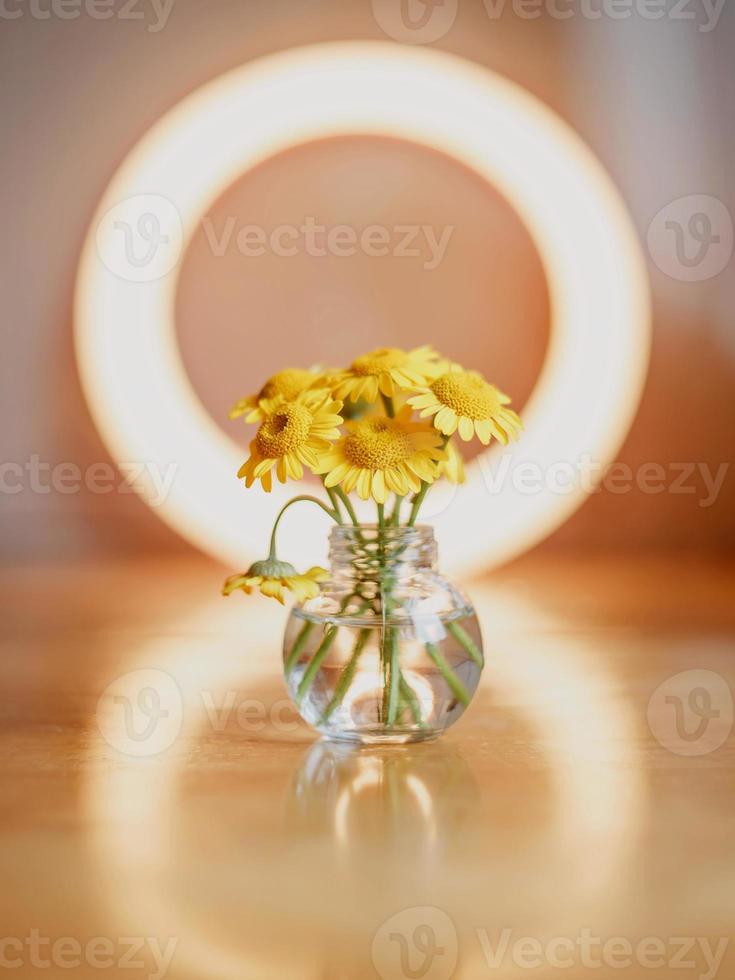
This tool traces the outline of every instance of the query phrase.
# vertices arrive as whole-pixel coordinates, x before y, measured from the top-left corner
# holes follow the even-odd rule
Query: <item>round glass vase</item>
[[[404,742],[435,737],[460,718],[477,687],[483,665],[482,644],[477,616],[468,598],[437,571],[437,551],[432,528],[424,526],[411,527],[363,525],[354,527],[338,526],[330,534],[331,575],[318,596],[292,608],[284,638],[284,671],[288,690],[305,721],[329,737],[365,743]]]

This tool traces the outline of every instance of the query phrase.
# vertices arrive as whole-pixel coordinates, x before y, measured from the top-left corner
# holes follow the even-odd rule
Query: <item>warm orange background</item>
[[[496,192],[450,159],[398,142],[354,138],[300,147],[246,175],[224,194],[209,215],[217,228],[232,214],[240,224],[299,224],[307,214],[326,224],[425,224],[454,227],[445,260],[433,271],[411,258],[242,257],[235,249],[216,259],[199,233],[186,256],[178,304],[179,337],[191,378],[205,404],[233,433],[243,431],[225,420],[227,406],[284,363],[342,362],[367,346],[432,342],[451,356],[481,367],[522,405],[537,376],[549,330],[546,285],[532,244],[516,216]],[[227,69],[288,46],[345,38],[386,39],[367,2],[335,0],[318,3],[177,0],[164,30],[149,34],[141,22],[19,18],[2,24],[0,70],[9,79],[0,88],[0,114],[6,130],[0,185],[3,221],[3,461],[91,464],[109,459],[90,420],[77,381],[71,342],[71,302],[77,255],[97,201],[120,160],[153,122],[186,94]],[[643,242],[652,217],[671,200],[687,194],[712,193],[735,213],[732,169],[726,165],[735,137],[726,70],[735,32],[733,9],[725,9],[715,32],[702,33],[690,22],[620,22],[489,17],[483,3],[465,0],[450,31],[433,45],[491,67],[529,89],[567,120],[599,155],[622,191]],[[668,278],[649,261],[655,316],[651,371],[641,410],[619,458],[635,466],[645,462],[729,462],[735,443],[735,336],[732,319],[735,259],[707,283],[684,283]],[[0,494],[3,555],[10,559],[188,550],[132,495],[42,494]],[[543,548],[676,547],[726,549],[735,539],[735,476],[731,471],[715,506],[700,508],[701,481],[695,495],[596,494]]]
[[[218,595],[226,570],[198,556],[132,494],[0,493],[0,767],[4,768],[0,812],[0,955],[33,932],[86,945],[96,937],[178,939],[168,980],[269,978],[353,980],[376,976],[375,939],[393,935],[397,910],[439,911],[456,925],[460,972],[438,961],[431,976],[552,976],[555,968],[523,970],[508,957],[496,972],[477,940],[481,929],[499,949],[501,930],[544,941],[587,934],[636,946],[652,938],[695,964],[685,976],[707,976],[702,942],[726,943],[735,918],[734,566],[725,559],[735,539],[735,473],[730,472],[715,506],[700,508],[701,480],[694,495],[600,492],[531,555],[471,583],[488,661],[477,696],[458,725],[434,744],[350,748],[318,739],[287,701],[279,656],[285,611],[274,602]],[[229,404],[285,362],[341,361],[374,344],[429,342],[483,369],[522,406],[535,382],[548,338],[548,291],[528,234],[496,192],[450,159],[395,141],[353,138],[298,148],[241,177],[210,210],[212,224],[298,224],[309,214],[326,225],[423,224],[454,229],[445,260],[431,271],[416,258],[214,257],[200,232],[184,259],[176,317],[184,361],[201,400],[229,433],[244,432],[225,418]],[[72,348],[72,294],[80,248],[101,195],[121,161],[150,126],[187,94],[235,65],[290,46],[339,39],[387,39],[368,0],[174,0],[166,28],[151,34],[145,20],[33,19],[27,0],[0,0],[0,293],[2,312],[0,463],[110,463],[81,395]],[[683,195],[710,194],[735,214],[735,0],[727,0],[716,28],[707,34],[690,20],[521,18],[502,0],[459,0],[456,22],[433,46],[489,67],[525,87],[569,122],[602,160],[626,201],[648,262],[654,310],[653,356],[643,402],[619,458],[628,463],[729,463],[735,443],[735,258],[710,281],[689,283],[666,277],[647,256],[647,229],[660,210]],[[168,749],[125,755],[105,722],[111,707],[121,722],[136,705],[134,728],[182,721]],[[594,980],[656,980],[680,975],[671,959],[626,967],[609,955]],[[27,955],[17,977],[128,978],[122,967],[31,970]],[[735,977],[732,939],[716,977]],[[455,926],[436,936],[437,952],[451,949]],[[702,17],[703,0],[688,0],[686,9]],[[568,976],[588,975],[578,955]],[[164,680],[164,701],[147,699]]]

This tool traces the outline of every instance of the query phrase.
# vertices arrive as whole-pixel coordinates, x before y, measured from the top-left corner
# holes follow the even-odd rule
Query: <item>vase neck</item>
[[[430,571],[436,567],[437,551],[433,529],[427,526],[407,527],[379,527],[375,525],[335,526],[330,535],[330,560],[333,579],[347,579],[380,583],[388,576],[394,581],[405,576],[410,576],[420,571]]]

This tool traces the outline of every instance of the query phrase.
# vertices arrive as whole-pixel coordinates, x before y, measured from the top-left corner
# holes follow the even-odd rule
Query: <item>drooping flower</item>
[[[262,399],[271,400],[280,396],[289,401],[296,399],[301,393],[313,386],[315,380],[318,376],[314,371],[297,368],[287,368],[277,373],[267,380],[258,393],[246,397],[238,401],[229,412],[229,418],[234,419],[246,415],[245,422],[261,422],[265,416],[263,410],[259,407]]]
[[[342,403],[333,399],[322,391],[305,391],[292,401],[287,401],[281,396],[271,399],[262,399],[258,405],[264,418],[250,446],[250,456],[238,471],[238,476],[245,479],[247,488],[260,479],[265,492],[272,490],[272,471],[274,466],[278,480],[284,484],[288,478],[298,480],[302,478],[304,464],[314,470],[319,461],[319,454],[331,447],[331,441],[339,437],[339,427],[343,421],[339,413]]]
[[[254,563],[247,572],[232,575],[226,581],[223,587],[223,595],[228,596],[238,589],[249,595],[257,587],[263,595],[274,598],[283,605],[286,591],[292,592],[298,602],[318,596],[320,590],[318,583],[327,579],[330,574],[324,569],[316,566],[301,574],[297,572],[291,564],[274,558],[270,558]]]
[[[422,481],[432,483],[436,476],[436,463],[445,458],[441,437],[429,424],[411,420],[411,409],[406,405],[396,417],[374,416],[348,423],[346,435],[321,456],[316,472],[325,476],[325,484],[327,488],[340,484],[347,494],[354,489],[364,501],[371,497],[378,503],[384,503],[389,491],[403,496],[409,492],[418,493]]]
[[[375,402],[381,394],[391,398],[397,389],[412,390],[425,386],[440,371],[437,353],[429,346],[422,346],[409,351],[393,348],[379,348],[355,359],[349,368],[332,377],[333,393],[336,398],[345,400]]]
[[[493,435],[505,446],[510,438],[516,439],[523,426],[520,418],[515,411],[506,407],[510,402],[510,398],[484,379],[479,372],[463,370],[459,365],[451,365],[448,370],[432,381],[418,394],[408,399],[408,403],[420,412],[421,417],[434,416],[433,424],[442,434],[451,435],[457,430],[461,439],[468,442],[476,434],[482,443],[488,445]]]

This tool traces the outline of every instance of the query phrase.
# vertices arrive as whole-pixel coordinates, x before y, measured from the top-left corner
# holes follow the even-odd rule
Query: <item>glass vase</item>
[[[292,608],[284,638],[284,669],[287,687],[304,720],[329,737],[365,743],[404,742],[436,737],[462,715],[477,687],[483,665],[482,643],[477,618],[469,599],[437,571],[437,551],[432,528],[424,526],[413,527],[363,525],[333,528],[330,538],[330,580],[323,584],[320,595]]]

